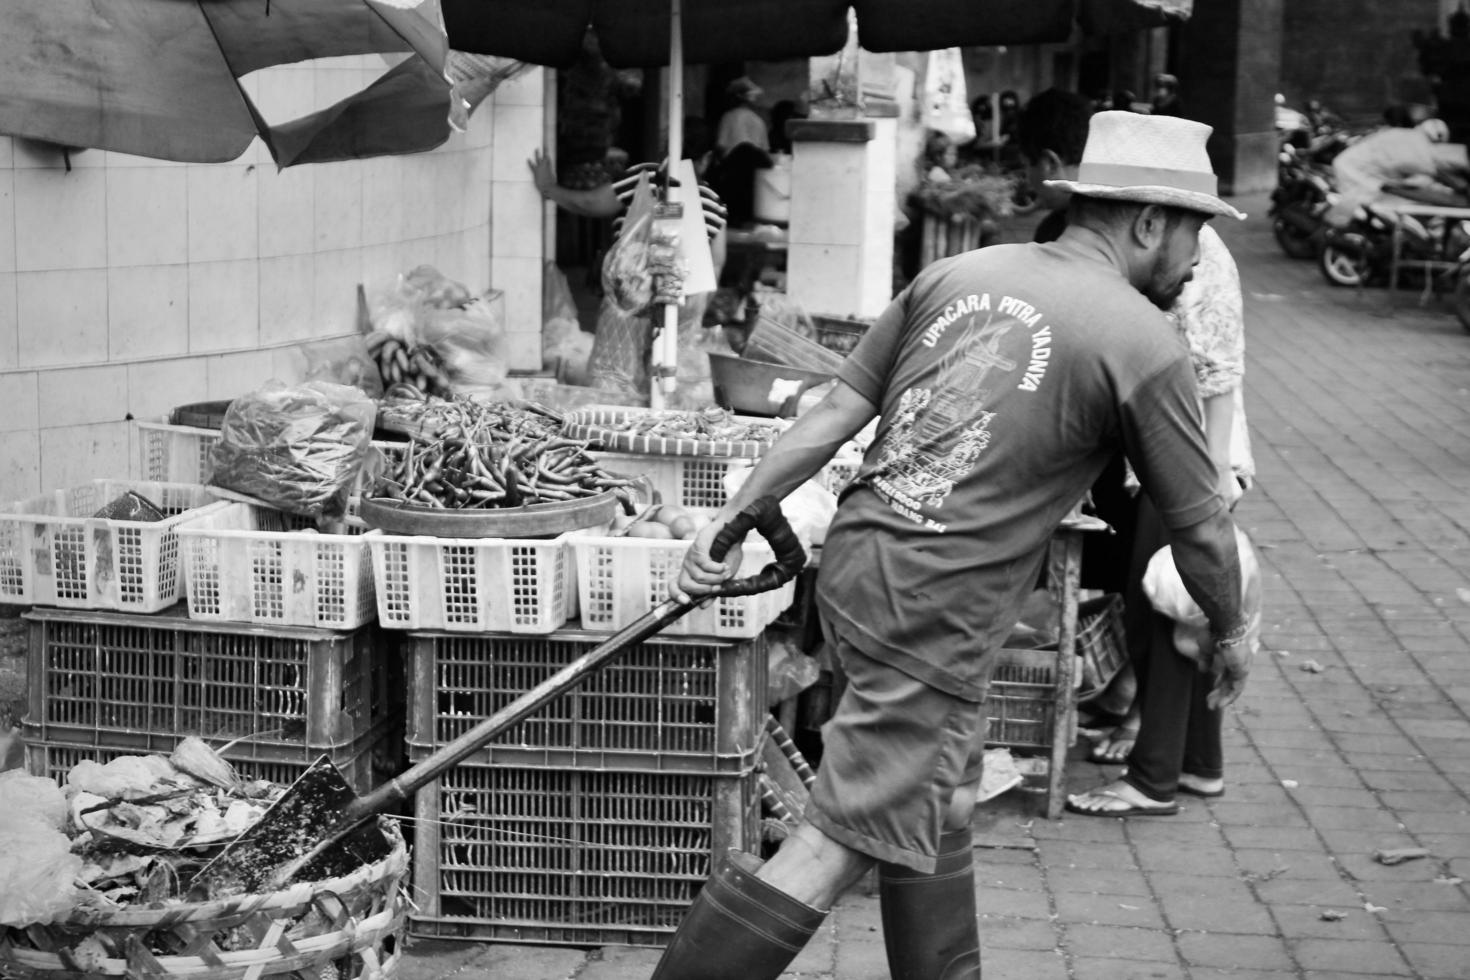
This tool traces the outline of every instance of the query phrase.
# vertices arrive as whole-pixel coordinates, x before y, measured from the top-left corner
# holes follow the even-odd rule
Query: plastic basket
[[[563,434],[568,438],[586,440],[592,445],[609,452],[645,455],[719,457],[755,459],[760,457],[774,440],[789,424],[784,420],[734,415],[732,421],[746,426],[764,438],[735,440],[683,435],[654,435],[633,430],[628,426],[643,417],[654,416],[660,420],[684,414],[638,408],[596,406],[568,413],[563,423]]]
[[[816,340],[821,346],[845,356],[856,346],[871,325],[871,322],[859,319],[817,314],[812,314],[811,318],[816,334]]]
[[[816,478],[823,487],[834,494],[839,495],[856,476],[862,464],[862,457],[838,455],[825,465]]]
[[[571,690],[487,744],[470,760],[479,763],[713,772],[745,771],[755,762],[767,715],[767,650],[763,637],[737,642],[647,640],[622,654]],[[444,746],[605,639],[582,631],[561,631],[553,637],[414,635],[408,647],[409,706],[405,732],[411,748]]]
[[[309,763],[312,753],[355,744],[383,719],[400,711],[403,703],[398,648],[370,626],[344,632],[252,625],[237,633],[225,625],[189,620],[181,610],[147,617],[38,608],[26,614],[29,626],[27,721],[41,740],[146,752],[171,749],[178,737],[192,733],[213,741],[250,738],[255,745],[287,746]]]
[[[318,759],[326,756],[358,794],[365,794],[402,771],[402,714],[381,720],[366,736],[344,746],[314,746],[308,743],[291,746],[248,740],[212,744],[244,780],[265,780],[288,787]],[[26,768],[33,775],[50,778],[63,786],[69,771],[82,760],[93,760],[104,764],[121,756],[170,753],[184,736],[159,735],[148,739],[149,749],[74,743],[44,737],[39,726],[21,722],[20,735],[25,744]]]
[[[674,456],[594,451],[590,453],[605,470],[631,477],[645,476],[664,502],[709,509],[720,508],[728,499],[723,477],[732,470],[752,467],[757,460],[749,458],[701,456]]]
[[[604,945],[663,946],[712,871],[714,858],[732,848],[756,852],[760,844],[759,774],[709,775],[459,765],[416,794],[417,833],[413,874],[416,907],[409,919],[410,935],[549,945]]]
[[[140,472],[144,480],[203,484],[207,483],[213,472],[212,450],[222,437],[219,429],[138,420],[136,424],[139,437]],[[408,444],[404,442],[374,439],[372,445],[387,456],[403,451]]]
[[[350,630],[373,620],[376,610],[370,552],[362,536],[350,534],[324,534],[290,528],[299,521],[279,512],[242,503],[231,503],[196,516],[179,527],[190,617],[198,620],[244,622]]]
[[[619,537],[589,534],[573,538],[569,544],[575,561],[581,627],[588,630],[611,631],[623,628],[668,598],[669,587],[677,578],[690,542],[683,540]],[[796,586],[790,581],[779,588],[754,595],[719,598],[707,608],[697,608],[663,628],[663,635],[747,638],[758,635],[792,605]],[[753,575],[774,560],[774,553],[762,538],[753,534],[745,541],[740,576]]]
[[[139,437],[140,473],[145,480],[197,483],[202,484],[207,482],[213,471],[211,451],[220,438],[220,430],[139,420],[137,424]]]
[[[1003,648],[997,652],[998,659],[990,683],[986,705],[989,719],[988,745],[1018,748],[1051,748],[1055,736],[1057,650]]]
[[[177,528],[205,508],[219,505],[201,485],[100,479],[82,485],[16,502],[0,513],[0,602],[150,613],[175,604],[182,594]],[[169,517],[157,522],[104,519],[90,516],[129,490],[145,497]]]
[[[448,538],[388,535],[372,530],[363,536],[371,551],[379,624],[389,629],[527,633],[552,633],[576,614],[577,599],[574,569],[567,545],[571,532],[551,539]]]
[[[1116,593],[1084,601],[1078,605],[1076,643],[1080,672],[1079,699],[1101,692],[1124,666],[1128,658],[1123,617],[1123,598]]]
[[[73,980],[78,977],[190,977],[202,980],[333,978],[337,980],[389,980],[399,974],[408,904],[401,885],[408,871],[408,851],[396,824],[380,818],[388,855],[341,876],[258,895],[238,895],[207,902],[140,903],[114,912],[80,909],[51,923],[0,929],[0,974],[18,980]]]

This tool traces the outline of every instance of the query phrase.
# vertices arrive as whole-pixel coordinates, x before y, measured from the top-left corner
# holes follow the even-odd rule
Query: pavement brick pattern
[[[1439,297],[1422,297],[1417,290],[1343,290],[1329,286],[1312,263],[1287,260],[1271,238],[1264,196],[1236,202],[1251,214],[1244,224],[1215,221],[1241,268],[1248,321],[1247,407],[1260,479],[1236,510],[1259,549],[1267,584],[1263,650],[1246,693],[1227,716],[1227,794],[1210,801],[1187,798],[1179,816],[1128,820],[1071,816],[1053,823],[1033,816],[1026,800],[1009,793],[976,817],[979,904],[986,980],[1321,980],[1368,977],[1461,980],[1470,973],[1470,572],[1470,338]],[[614,947],[583,950],[417,941],[408,948],[404,980],[631,980],[649,976],[658,952]],[[860,886],[845,897],[786,976],[823,980],[876,980],[887,977],[875,894]],[[1114,774],[1079,758],[1068,769],[1071,786],[1084,789]],[[1374,860],[1378,849],[1426,848],[1429,856],[1389,866]]]

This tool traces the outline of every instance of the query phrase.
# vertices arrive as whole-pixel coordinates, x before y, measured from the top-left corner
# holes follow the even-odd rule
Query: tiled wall
[[[524,162],[543,138],[543,71],[537,69],[502,85],[473,115],[469,129],[430,153],[277,170],[259,140],[238,161],[190,166],[91,149],[71,154],[69,171],[60,152],[32,142],[0,136],[0,503],[99,477],[137,476],[138,449],[129,417],[157,419],[177,404],[227,397],[300,369],[292,348],[304,341],[352,334],[356,326],[356,284],[381,282],[425,262],[476,290],[492,287],[505,290],[512,369],[540,369],[542,206]],[[364,87],[384,71],[383,59],[371,55],[266,72],[251,80],[253,95],[289,119]]]

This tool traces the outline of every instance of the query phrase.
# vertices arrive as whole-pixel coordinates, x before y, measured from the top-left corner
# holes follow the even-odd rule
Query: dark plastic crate
[[[712,870],[714,858],[732,848],[754,852],[759,850],[761,797],[758,772],[712,775],[459,765],[415,795],[416,835],[413,876],[415,911],[410,915],[409,932],[416,936],[548,945],[665,945]],[[419,760],[426,753],[410,749],[410,758]]]
[[[645,641],[622,654],[470,757],[475,763],[693,772],[739,772],[749,769],[757,755],[767,716],[767,651],[764,635],[748,639],[668,638]],[[409,684],[407,740],[415,750],[444,746],[607,638],[605,634],[565,630],[551,635],[410,633],[407,651]]]
[[[321,748],[303,744],[295,747],[243,741],[230,745],[211,744],[246,779],[262,779],[288,786],[323,754],[335,765],[358,794],[364,794],[402,771],[402,735],[401,718],[385,718],[367,736],[350,745]],[[153,747],[145,751],[125,747],[71,743],[43,738],[38,727],[22,722],[21,737],[25,744],[26,768],[32,775],[48,777],[64,786],[68,772],[79,762],[90,759],[104,764],[122,756],[158,753],[167,755],[184,736],[156,737],[150,740]]]
[[[26,614],[29,624],[27,721],[41,741],[149,752],[191,733],[219,743],[238,738],[317,752],[357,745],[380,720],[402,714],[401,656],[393,636],[370,625],[346,632],[308,628],[209,623],[188,619],[179,606],[154,616],[38,608]]]

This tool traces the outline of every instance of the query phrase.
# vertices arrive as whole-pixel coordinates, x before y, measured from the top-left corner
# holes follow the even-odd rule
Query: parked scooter
[[[1470,220],[1456,221],[1457,228],[1431,227],[1416,216],[1373,205],[1361,205],[1345,227],[1326,227],[1318,265],[1329,284],[1347,287],[1387,285],[1392,270],[1395,229],[1401,237],[1399,260],[1402,275],[1409,277],[1422,276],[1427,262],[1442,263],[1431,274],[1436,280],[1454,274],[1450,282],[1457,284],[1462,272],[1470,265]],[[1443,263],[1457,263],[1448,268]]]
[[[1294,259],[1311,259],[1320,252],[1326,227],[1325,213],[1330,209],[1333,188],[1329,166],[1317,166],[1305,153],[1289,145],[1280,150],[1278,182],[1272,193],[1268,214],[1272,221],[1273,234],[1285,254]]]

